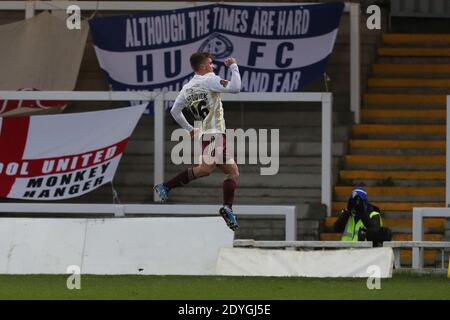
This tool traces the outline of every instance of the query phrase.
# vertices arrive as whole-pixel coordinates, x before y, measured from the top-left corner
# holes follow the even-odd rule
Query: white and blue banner
[[[297,5],[273,7],[268,6],[210,5],[177,10],[150,12],[141,14],[95,18],[89,22],[99,62],[114,90],[151,91],[179,91],[182,87],[193,75],[189,59],[192,53],[199,51],[208,51],[213,55],[216,66],[216,73],[224,78],[228,78],[228,70],[223,64],[224,59],[231,56],[237,59],[242,79],[242,91],[257,92],[282,92],[297,91],[322,75],[325,71],[328,61],[333,49],[344,4],[339,2],[326,4]]]

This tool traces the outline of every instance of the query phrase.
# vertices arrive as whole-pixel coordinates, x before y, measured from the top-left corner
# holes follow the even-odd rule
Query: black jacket
[[[360,206],[357,208],[355,208],[356,213],[355,218],[355,224],[361,219],[365,228],[368,229],[377,228],[377,229],[381,227],[381,216],[380,218],[381,212],[379,208],[369,203],[366,208],[365,206]],[[334,224],[334,228],[335,232],[339,232],[340,233],[344,232],[347,223],[351,213],[348,210],[344,209],[338,217]],[[370,213],[374,211],[379,212],[380,215],[376,215],[370,218]]]

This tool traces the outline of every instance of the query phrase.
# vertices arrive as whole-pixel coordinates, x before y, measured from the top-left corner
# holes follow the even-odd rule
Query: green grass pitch
[[[396,274],[390,279],[381,279],[381,290],[368,290],[366,284],[366,279],[281,278],[198,276],[103,276],[81,275],[81,290],[70,290],[66,288],[67,275],[33,275],[29,276],[9,275],[0,275],[0,299],[165,299],[169,300],[176,299],[223,299],[228,300],[251,299],[276,299],[281,300],[304,299],[450,299],[450,279],[445,275],[424,275]]]

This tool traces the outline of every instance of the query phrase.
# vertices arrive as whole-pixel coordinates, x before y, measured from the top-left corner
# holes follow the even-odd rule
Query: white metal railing
[[[57,91],[0,91],[0,99],[11,100],[64,100],[89,101],[154,101],[154,185],[164,182],[164,146],[165,142],[164,135],[164,101],[174,101],[179,92],[152,93],[154,92],[109,92],[93,91],[89,92]],[[331,216],[332,189],[332,93],[310,93],[251,93],[229,94],[222,94],[222,101],[229,101],[268,102],[272,101],[281,102],[321,102],[322,108],[322,144],[321,177],[322,186],[321,191],[321,202],[327,206],[327,213]],[[156,193],[153,199],[158,200]]]
[[[441,253],[441,269],[445,269],[445,249],[450,249],[450,242],[442,241],[391,241],[389,242],[383,242],[383,247],[389,247],[393,248],[394,254],[394,266],[397,270],[401,267],[401,263],[400,250],[403,249],[416,249],[421,251],[422,253],[420,258],[422,259],[419,263],[419,267],[423,268],[423,249],[440,249]]]
[[[413,220],[412,241],[423,241],[423,217],[450,217],[450,208],[413,208]],[[415,269],[419,269],[423,268],[423,250],[420,250],[418,246],[413,248],[412,263],[412,267]]]
[[[373,246],[372,242],[366,241],[353,242],[351,241],[256,241],[252,239],[236,239],[233,244],[236,247],[242,247],[265,248],[287,248],[310,249],[318,249],[331,248],[335,249],[356,248],[372,248]]]
[[[81,10],[94,11],[123,11],[170,10],[182,8],[189,8],[201,5],[205,5],[219,3],[224,4],[224,2],[202,2],[172,1],[168,2],[158,1],[145,2],[131,1],[31,1],[0,1],[0,10],[25,10],[25,14],[26,18],[32,17],[36,10],[54,10],[58,8],[64,11],[71,4],[79,6]],[[355,123],[360,123],[360,101],[361,97],[360,86],[361,79],[360,68],[360,4],[347,2],[344,11],[349,13],[350,19],[350,93],[351,112],[354,112],[354,119]],[[311,3],[274,2],[272,3],[260,3],[260,5],[269,6],[289,6],[303,4],[313,4]],[[247,5],[254,6],[255,2],[234,2],[229,5]]]
[[[219,211],[220,205],[182,205],[160,204],[145,205],[137,204],[82,204],[38,203],[2,203],[0,207],[0,213],[38,213],[55,214],[59,213],[64,214],[114,214],[115,217],[123,217],[127,215],[182,215],[186,216],[199,215],[216,215]],[[262,206],[254,205],[235,205],[234,210],[239,216],[246,215],[280,215],[285,217],[285,237],[286,241],[295,241],[297,226],[295,206],[290,206],[266,205]]]

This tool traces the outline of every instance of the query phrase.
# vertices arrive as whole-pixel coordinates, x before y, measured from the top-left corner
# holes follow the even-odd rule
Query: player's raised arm
[[[222,79],[218,76],[213,76],[209,82],[210,89],[215,92],[232,93],[239,93],[241,89],[241,79],[238,66],[234,58],[227,58],[224,62],[225,65],[231,69],[232,73],[231,80]]]
[[[176,99],[171,109],[171,113],[176,122],[183,128],[189,131],[190,132],[192,132],[193,128],[187,121],[182,112],[183,108],[187,105],[185,99],[182,94],[179,94]]]

